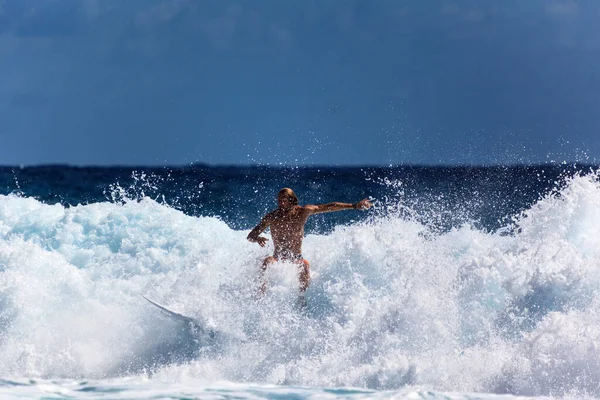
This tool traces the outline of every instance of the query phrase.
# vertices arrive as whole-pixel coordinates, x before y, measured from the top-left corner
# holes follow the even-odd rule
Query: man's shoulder
[[[308,205],[300,206],[299,206],[302,212],[309,213],[315,212],[318,208],[318,206],[310,204],[306,204]]]
[[[275,209],[271,211],[266,214],[264,218],[272,218],[277,215],[277,213],[279,209]]]

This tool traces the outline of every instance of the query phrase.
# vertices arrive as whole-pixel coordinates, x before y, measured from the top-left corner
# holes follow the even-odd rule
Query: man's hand
[[[257,243],[262,247],[265,247],[266,243],[268,240],[267,238],[260,236],[256,238],[255,241]]]
[[[354,205],[354,208],[357,209],[361,210],[363,209],[367,209],[371,207],[372,207],[372,205],[370,201],[366,198],[365,198]]]

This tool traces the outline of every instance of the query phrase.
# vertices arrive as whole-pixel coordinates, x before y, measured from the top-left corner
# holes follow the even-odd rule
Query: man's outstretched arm
[[[372,205],[368,199],[364,199],[356,203],[348,203],[334,202],[325,204],[317,205],[307,205],[303,207],[306,209],[312,214],[332,212],[350,209],[369,209]]]
[[[268,239],[264,237],[258,236],[271,224],[271,214],[267,214],[266,216],[262,218],[261,222],[255,227],[252,230],[248,235],[247,238],[250,242],[258,243],[261,247],[265,246]]]

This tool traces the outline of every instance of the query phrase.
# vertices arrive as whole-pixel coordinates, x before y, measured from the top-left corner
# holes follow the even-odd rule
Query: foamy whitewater
[[[295,396],[299,398],[508,398],[516,395],[600,398],[600,186],[597,173],[569,178],[565,187],[540,199],[510,225],[493,232],[479,230],[467,224],[443,233],[433,232],[425,224],[389,210],[403,208],[396,204],[379,204],[370,221],[339,226],[327,234],[308,234],[304,242],[304,257],[311,261],[312,279],[304,312],[297,307],[297,278],[294,267],[280,262],[269,269],[269,290],[265,298],[257,298],[259,264],[272,250],[245,241],[249,230],[235,230],[216,217],[193,217],[150,198],[120,203],[102,202],[70,207],[43,204],[33,198],[14,195],[0,196],[0,395],[4,397],[119,398],[241,397],[256,398]],[[146,302],[142,295],[202,322],[206,330],[196,333]]]

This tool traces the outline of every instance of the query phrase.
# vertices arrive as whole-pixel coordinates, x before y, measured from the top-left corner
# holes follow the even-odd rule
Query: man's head
[[[279,192],[277,197],[279,208],[286,209],[296,205],[298,205],[298,199],[296,195],[292,189],[288,188],[282,188]]]

